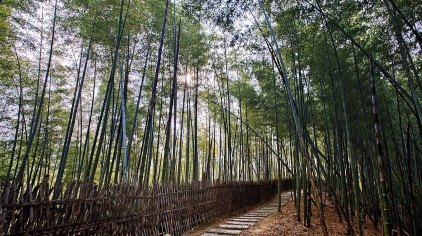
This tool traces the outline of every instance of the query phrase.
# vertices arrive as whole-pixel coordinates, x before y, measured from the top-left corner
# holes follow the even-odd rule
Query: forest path
[[[211,226],[203,231],[202,236],[210,236],[233,235],[238,235],[253,226],[258,224],[263,219],[270,216],[278,211],[278,197],[268,203],[257,209],[239,216],[225,220],[224,222],[217,225]],[[281,193],[281,205],[284,206],[291,197],[291,191]]]

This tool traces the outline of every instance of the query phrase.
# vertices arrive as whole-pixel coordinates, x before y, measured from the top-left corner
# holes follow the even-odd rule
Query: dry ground
[[[312,205],[312,220],[310,228],[303,226],[302,222],[296,221],[295,210],[293,201],[290,199],[288,203],[283,207],[281,213],[276,214],[261,220],[258,224],[246,231],[242,232],[241,236],[273,236],[296,235],[323,235],[316,207]],[[347,230],[347,225],[344,221],[340,223],[333,206],[326,206],[324,212],[329,234],[332,235],[348,235]],[[364,229],[364,235],[382,235],[381,230],[376,231],[370,222],[367,219]],[[353,227],[357,228],[355,221]]]

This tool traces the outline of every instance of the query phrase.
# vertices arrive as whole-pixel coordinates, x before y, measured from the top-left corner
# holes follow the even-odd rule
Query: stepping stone
[[[264,218],[268,216],[261,216],[263,215],[259,216],[255,216],[243,215],[238,217],[241,218]]]
[[[250,214],[254,214],[261,215],[266,215],[267,216],[276,212],[277,211],[257,211]]]
[[[263,218],[267,217],[272,214],[259,214],[261,213],[254,214],[250,213],[252,214],[245,215],[244,217],[255,217],[259,218],[257,217]]]
[[[244,230],[249,228],[251,226],[249,225],[243,225],[227,224],[220,224],[218,227],[226,229],[239,230]]]
[[[257,212],[249,213],[252,215],[264,216],[268,216],[275,213],[275,211],[271,211],[273,212]]]
[[[242,216],[238,218],[241,219],[247,219],[256,220],[260,220],[266,217],[260,217],[246,216]]]
[[[234,219],[234,221],[249,222],[258,222],[258,219],[246,219],[236,218],[238,219]]]
[[[233,220],[225,222],[225,224],[241,225],[245,225],[252,226],[256,224],[253,222],[248,222],[238,221]]]
[[[234,230],[218,228],[216,229],[211,229],[207,230],[207,233],[209,233],[224,234],[229,235],[239,235],[241,232],[241,230]]]
[[[273,214],[277,211],[274,211],[270,212],[256,212],[253,214],[262,215],[260,216],[264,215],[265,217],[269,215]]]
[[[268,214],[254,213],[249,213],[251,214],[244,215],[244,217],[266,217],[270,215]]]
[[[274,208],[278,208],[278,202],[276,205],[270,206],[268,207],[270,207],[274,209]],[[282,202],[282,204],[286,202],[282,201],[281,204]]]
[[[270,212],[271,213],[275,211],[255,211],[248,214],[267,214],[267,216]]]

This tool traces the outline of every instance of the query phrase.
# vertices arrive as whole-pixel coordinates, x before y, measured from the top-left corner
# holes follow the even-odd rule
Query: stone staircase
[[[256,210],[237,217],[226,220],[225,222],[220,224],[216,227],[214,226],[210,228],[205,230],[202,236],[210,236],[233,235],[238,235],[242,233],[242,232],[259,223],[259,221],[277,212],[278,210],[278,196],[275,199],[267,204]],[[285,205],[291,196],[291,191],[282,193],[281,198],[281,206]]]

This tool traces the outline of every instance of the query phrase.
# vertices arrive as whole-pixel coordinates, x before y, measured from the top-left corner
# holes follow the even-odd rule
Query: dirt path
[[[202,231],[200,235],[205,236],[210,236],[233,235],[240,235],[242,232],[247,230],[255,225],[259,224],[260,221],[274,214],[278,211],[278,198],[276,197],[275,199],[259,208],[243,214],[239,216],[227,219],[218,223],[210,226]],[[282,193],[281,200],[282,206],[287,203],[291,196],[291,191]]]

